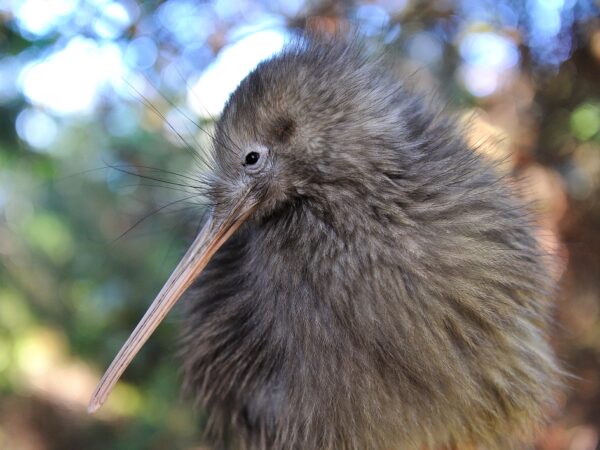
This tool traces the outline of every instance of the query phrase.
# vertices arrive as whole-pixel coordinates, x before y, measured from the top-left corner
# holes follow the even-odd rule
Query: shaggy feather
[[[473,446],[492,450],[522,448],[550,405],[559,369],[546,339],[553,286],[527,211],[509,183],[498,175],[491,164],[467,146],[454,119],[440,113],[385,72],[380,61],[367,58],[359,43],[308,39],[295,44],[254,70],[232,95],[218,124],[211,198],[216,207],[229,204],[244,188],[259,206],[257,212],[216,255],[187,297],[184,361],[186,384],[208,414],[208,434],[215,447],[249,450],[306,449],[341,450],[416,450]],[[259,146],[269,151],[259,174],[249,174],[242,165],[246,150]]]

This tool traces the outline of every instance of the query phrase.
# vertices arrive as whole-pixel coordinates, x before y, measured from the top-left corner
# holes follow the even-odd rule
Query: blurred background
[[[503,162],[503,167],[523,182],[525,193],[540,214],[543,245],[559,256],[555,274],[561,281],[554,344],[566,367],[576,375],[559,401],[560,410],[540,436],[538,450],[592,450],[598,448],[600,425],[600,6],[595,0],[399,0],[322,2],[234,0],[201,1],[65,0],[0,0],[0,448],[9,450],[92,449],[200,449],[203,418],[181,394],[177,355],[177,314],[171,314],[132,364],[103,411],[92,417],[85,414],[86,403],[99,377],[163,283],[198,226],[203,209],[200,200],[189,195],[191,154],[208,150],[210,141],[197,125],[209,130],[231,90],[259,61],[278,51],[294,34],[309,26],[327,30],[358,25],[373,49],[382,49],[397,63],[398,77],[408,74],[410,83],[449,104],[469,125],[469,142]]]

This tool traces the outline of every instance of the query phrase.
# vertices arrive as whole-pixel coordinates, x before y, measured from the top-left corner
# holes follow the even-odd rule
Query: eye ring
[[[246,153],[241,155],[241,164],[247,174],[256,175],[262,172],[267,164],[268,160],[269,149],[267,147],[256,144],[246,148]]]
[[[259,160],[261,155],[257,152],[253,151],[247,154],[245,158],[245,165],[252,165],[256,164]]]

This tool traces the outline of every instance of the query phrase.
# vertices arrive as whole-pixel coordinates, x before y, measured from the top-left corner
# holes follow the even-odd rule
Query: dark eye
[[[248,165],[253,165],[257,163],[260,157],[260,154],[256,152],[251,152],[247,154],[245,158],[245,163]]]

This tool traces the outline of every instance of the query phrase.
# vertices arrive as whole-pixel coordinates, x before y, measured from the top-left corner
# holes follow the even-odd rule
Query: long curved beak
[[[118,380],[143,345],[186,290],[194,281],[217,251],[248,217],[255,208],[254,205],[248,206],[241,201],[231,209],[228,216],[218,219],[212,214],[202,229],[136,327],[122,347],[104,374],[90,400],[88,407],[88,413],[94,413],[103,405]]]

